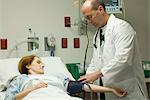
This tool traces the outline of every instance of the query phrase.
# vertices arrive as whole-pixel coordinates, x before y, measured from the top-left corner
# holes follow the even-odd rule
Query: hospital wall
[[[148,25],[149,33],[148,31],[149,35],[149,40],[148,38],[149,42],[148,41],[149,45],[148,48],[149,46],[149,51],[148,49],[149,53],[149,61],[150,59],[150,0],[147,1],[149,1],[148,5],[149,4],[148,8],[149,7],[148,13],[149,11],[148,15],[149,13],[149,18],[148,16],[149,20],[149,27]]]
[[[137,36],[139,44],[140,52],[141,52],[141,56],[142,60],[150,60],[148,54],[149,56],[149,33],[150,33],[148,25],[150,23],[149,20],[149,11],[148,11],[150,4],[149,5],[149,0],[123,0],[124,2],[125,10],[125,14],[119,15],[122,19],[123,18],[129,22],[133,27],[136,31],[137,32]]]
[[[66,16],[70,16],[71,18],[71,24],[75,24],[78,20],[78,14],[79,10],[78,9],[78,5],[74,5],[74,0],[1,0],[2,6],[1,5],[2,14],[1,16],[2,18],[1,24],[2,23],[1,29],[2,27],[1,38],[7,38],[8,40],[8,46],[7,50],[0,50],[0,58],[12,57],[16,57],[21,56],[32,53],[27,51],[27,44],[22,44],[16,47],[11,54],[12,55],[8,55],[11,49],[14,48],[15,44],[16,44],[22,41],[27,40],[27,38],[32,36],[34,35],[29,32],[29,28],[31,28],[33,32],[35,32],[38,37],[40,42],[39,47],[39,51],[38,49],[37,54],[40,56],[50,56],[49,51],[45,51],[44,48],[44,37],[46,37],[50,34],[54,34],[54,35],[56,39],[56,49],[55,56],[60,56],[65,63],[76,63],[83,62],[84,54],[87,40],[85,35],[81,36],[79,36],[78,31],[77,32],[78,27],[73,25],[70,26],[72,27],[65,27],[64,22],[64,17]],[[61,38],[67,38],[68,40],[68,44],[67,48],[61,48]],[[80,38],[80,48],[74,48],[73,41],[74,38]],[[88,52],[89,55],[92,49],[89,49]]]
[[[15,44],[16,44],[24,40],[28,40],[26,39],[34,35],[28,31],[30,27],[34,33],[35,32],[39,39],[40,44],[39,45],[39,49],[36,53],[40,56],[50,56],[49,51],[45,51],[44,48],[44,37],[46,37],[50,34],[54,34],[54,35],[56,39],[56,53],[55,51],[56,56],[60,56],[65,63],[76,63],[80,62],[83,63],[84,56],[87,40],[86,35],[81,35],[80,37],[78,30],[78,26],[76,25],[71,25],[71,27],[65,27],[64,24],[64,17],[66,16],[70,16],[71,18],[71,24],[75,24],[77,22],[79,13],[78,6],[73,3],[76,0],[0,0],[0,38],[7,38],[8,40],[8,46],[7,50],[0,50],[0,58],[15,57],[19,57],[28,54],[33,53],[27,51],[27,44],[22,44],[18,46],[13,51],[10,56],[8,55],[11,49],[14,48]],[[150,55],[149,50],[150,48],[148,40],[148,36],[149,30],[148,25],[150,22],[148,15],[149,14],[148,10],[149,4],[150,6],[149,0],[122,0],[124,1],[125,9],[123,13],[124,14],[116,14],[117,16],[126,20],[133,26],[137,33],[142,59],[142,60],[146,60],[150,57],[147,55]],[[90,39],[90,45],[88,50],[88,54],[87,61],[89,63],[92,56],[92,47],[91,43],[94,32],[88,31]],[[67,38],[68,40],[68,44],[67,48],[61,48],[61,38]],[[74,48],[73,43],[73,39],[75,38],[80,38],[80,48]]]
[[[2,4],[1,0],[0,1],[0,38],[1,36],[2,31],[1,33],[2,30],[1,28],[3,27],[1,25],[3,24],[1,23],[2,21],[2,11],[1,6],[2,8]]]

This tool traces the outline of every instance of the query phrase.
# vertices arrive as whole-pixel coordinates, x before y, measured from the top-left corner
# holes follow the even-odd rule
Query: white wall
[[[1,23],[2,25],[1,21],[2,23],[2,0],[0,0],[0,38],[2,36],[2,32],[1,27],[2,29]]]
[[[142,60],[148,60],[149,56],[148,58],[149,52],[149,41],[148,43],[149,37],[148,38],[149,34],[149,26],[148,28],[149,20],[149,13],[148,9],[149,7],[149,3],[148,5],[149,0],[122,0],[124,1],[125,9],[125,20],[127,20],[133,27],[137,33],[137,36],[139,44],[141,55]],[[118,15],[119,17],[124,18],[123,14],[124,15],[123,13],[122,15]]]
[[[45,51],[44,50],[44,37],[49,36],[47,35],[51,33],[55,35],[56,39],[56,56],[60,56],[66,64],[67,63],[83,62],[84,55],[86,44],[87,41],[85,36],[81,36],[81,37],[78,35],[77,26],[73,26],[70,28],[65,28],[64,25],[64,16],[71,16],[71,21],[72,23],[76,20],[78,19],[78,7],[74,6],[73,3],[74,0],[21,0],[1,0],[1,4],[0,8],[1,12],[0,15],[1,23],[0,25],[1,31],[0,35],[4,38],[8,38],[8,50],[0,50],[0,58],[6,58],[11,48],[13,48],[15,44],[23,40],[26,40],[28,36],[33,36],[33,34],[30,34],[28,30],[31,27],[33,31],[37,33],[37,35],[40,39],[40,49],[38,53],[41,56],[49,56],[49,52]],[[148,36],[149,30],[148,24],[150,23],[148,15],[149,14],[148,9],[148,4],[149,0],[123,0],[125,4],[125,12],[126,10],[125,17],[125,21],[126,20],[133,26],[137,33],[139,41],[140,46],[140,50],[142,53],[142,60],[146,60],[150,57],[148,57],[150,48],[148,40]],[[27,44],[23,44],[19,46],[19,50],[18,55],[21,56],[27,54]],[[79,37],[81,41],[80,40],[81,44],[79,49],[74,49],[73,46],[73,38],[75,37]],[[68,48],[66,49],[62,49],[61,46],[61,38],[63,37],[68,38]],[[92,52],[92,48],[89,48],[88,53],[87,62],[89,62],[91,58]],[[16,58],[16,52],[14,51],[11,56]],[[123,14],[117,14],[118,17],[124,18]],[[91,39],[93,34],[90,34],[90,41]]]
[[[74,63],[78,62],[82,62],[82,60],[84,57],[84,53],[86,45],[86,41],[87,41],[85,36],[81,36],[81,37],[78,35],[77,26],[73,26],[70,28],[65,28],[64,25],[64,16],[71,16],[72,25],[74,21],[78,19],[78,7],[73,5],[73,0],[22,0],[2,0],[2,31],[4,38],[8,38],[8,50],[1,50],[0,53],[0,58],[6,58],[11,48],[13,48],[15,44],[23,40],[26,40],[28,36],[33,36],[33,34],[30,34],[28,30],[30,28],[32,28],[32,32],[33,31],[37,33],[36,35],[40,38],[40,49],[38,53],[41,56],[49,56],[49,52],[44,51],[44,37],[49,36],[47,35],[51,33],[55,35],[56,39],[56,56],[60,56],[66,64],[67,63],[74,62]],[[27,48],[26,44],[23,44],[19,46],[19,48],[18,55],[21,56],[27,54]],[[73,46],[73,38],[75,37],[79,37],[81,42],[79,50],[78,48],[74,49]],[[64,49],[61,48],[61,37],[68,38],[68,48]],[[15,49],[14,51],[11,55],[11,57],[15,57],[16,55]]]
[[[149,17],[149,27],[148,25],[149,33],[149,40],[150,38],[150,0],[149,1],[148,5],[149,4],[148,8],[149,7],[148,13],[149,15],[148,19]],[[148,44],[149,42],[148,48],[149,46],[149,62],[150,60],[150,39],[149,41]]]

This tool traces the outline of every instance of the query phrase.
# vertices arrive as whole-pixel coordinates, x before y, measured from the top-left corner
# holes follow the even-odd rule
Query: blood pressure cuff
[[[67,89],[67,92],[71,93],[69,94],[72,95],[76,93],[82,92],[84,83],[82,83],[78,81],[69,81]]]

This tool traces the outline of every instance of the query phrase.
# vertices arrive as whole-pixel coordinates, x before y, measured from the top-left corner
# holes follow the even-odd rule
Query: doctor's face
[[[41,60],[40,58],[36,57],[35,56],[31,64],[27,66],[27,67],[29,74],[44,74],[44,65]]]
[[[105,25],[103,25],[104,23],[104,19],[103,14],[104,10],[102,6],[100,5],[98,9],[96,10],[91,8],[91,7],[84,5],[83,5],[81,10],[86,20],[91,24],[96,27],[101,27]]]

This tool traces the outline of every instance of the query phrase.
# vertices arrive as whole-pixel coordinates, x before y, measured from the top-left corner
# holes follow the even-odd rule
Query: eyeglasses
[[[98,11],[93,11],[92,13],[85,16],[85,19],[89,21],[96,17],[98,13],[96,12]]]

